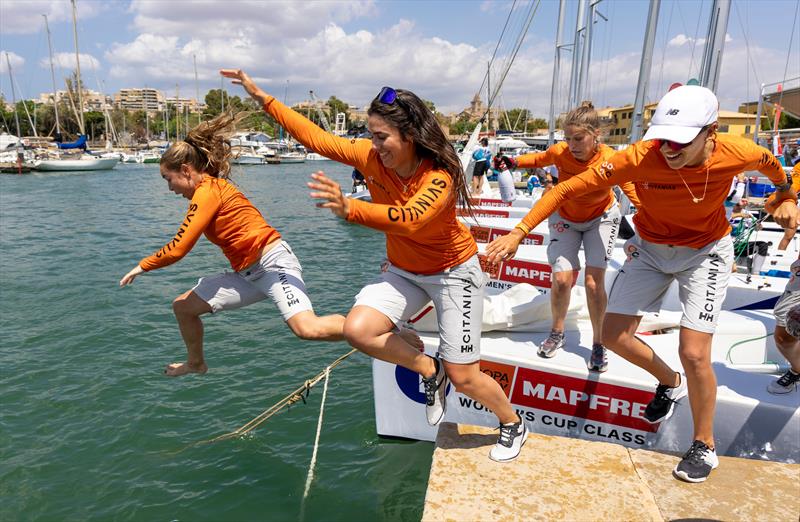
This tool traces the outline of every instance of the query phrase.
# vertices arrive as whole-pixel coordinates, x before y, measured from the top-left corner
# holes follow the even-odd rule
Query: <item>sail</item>
[[[80,135],[76,141],[68,143],[56,143],[59,149],[81,149],[86,150],[87,146],[86,145],[87,139],[87,135]]]

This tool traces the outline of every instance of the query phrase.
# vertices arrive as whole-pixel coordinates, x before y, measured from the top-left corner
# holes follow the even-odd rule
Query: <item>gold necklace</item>
[[[395,175],[398,180],[403,187],[403,194],[407,193],[408,186],[419,168],[422,162],[422,158],[420,158],[410,177],[408,179],[408,183],[404,183],[403,180],[397,172],[398,171],[394,170]]]
[[[706,178],[702,197],[698,198],[692,192],[687,183],[683,177],[680,173],[680,171],[678,171],[679,176],[683,182],[688,191],[692,197],[692,201],[696,204],[702,202],[706,195],[708,179],[709,179],[709,167],[707,163],[706,170]]]

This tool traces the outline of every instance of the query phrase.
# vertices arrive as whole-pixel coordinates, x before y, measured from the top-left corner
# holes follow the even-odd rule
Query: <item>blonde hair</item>
[[[236,125],[242,118],[242,114],[224,113],[211,120],[201,123],[190,131],[184,140],[173,144],[161,157],[160,164],[171,170],[177,170],[184,164],[190,165],[196,170],[221,179],[228,179],[230,175],[230,166],[231,148],[229,138],[236,130]]]
[[[579,127],[591,133],[602,132],[602,126],[600,118],[591,101],[583,101],[580,106],[568,112],[563,121],[563,127],[572,126]]]

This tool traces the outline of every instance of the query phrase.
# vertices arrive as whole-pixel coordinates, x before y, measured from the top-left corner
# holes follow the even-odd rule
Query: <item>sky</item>
[[[540,118],[548,114],[552,80],[558,10],[558,1],[369,0],[303,1],[257,0],[77,0],[78,40],[83,81],[88,88],[112,95],[121,88],[154,87],[171,96],[194,97],[222,85],[217,70],[225,67],[245,69],[263,89],[290,104],[309,99],[308,90],[325,99],[332,95],[363,108],[384,85],[412,90],[445,113],[462,111],[480,88],[493,55],[489,86],[498,86],[505,66],[511,63],[495,104],[506,109],[524,107]],[[800,18],[797,0],[732,0],[718,93],[722,109],[736,110],[741,102],[757,100],[759,85],[800,77]],[[5,53],[12,68],[17,98],[36,98],[52,89],[43,14],[48,14],[59,90],[75,63],[72,16],[69,0],[0,0],[0,91],[9,101],[12,93]],[[603,16],[594,25],[593,53],[589,75],[589,97],[596,107],[627,105],[634,100],[649,2],[642,0],[602,0],[597,8]],[[698,73],[712,0],[662,0],[647,99],[656,102],[672,82],[684,82]],[[564,111],[571,55],[563,50],[556,111]],[[565,41],[573,41],[577,0],[567,1]],[[526,13],[537,6],[528,30],[523,32]],[[242,95],[241,87],[223,84],[229,93]],[[523,41],[512,63],[511,54],[520,37]],[[195,85],[193,56],[196,60],[198,81]]]

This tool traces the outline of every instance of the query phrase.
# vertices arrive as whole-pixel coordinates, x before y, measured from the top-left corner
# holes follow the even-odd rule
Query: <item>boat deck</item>
[[[705,483],[691,484],[678,481],[670,474],[680,457],[674,454],[627,448],[614,444],[531,433],[519,458],[515,462],[501,464],[491,461],[487,455],[497,436],[495,429],[444,422],[438,432],[422,517],[423,521],[456,520],[582,520],[656,521],[667,520],[781,520],[800,512],[800,465],[726,457],[720,457],[720,466]]]

